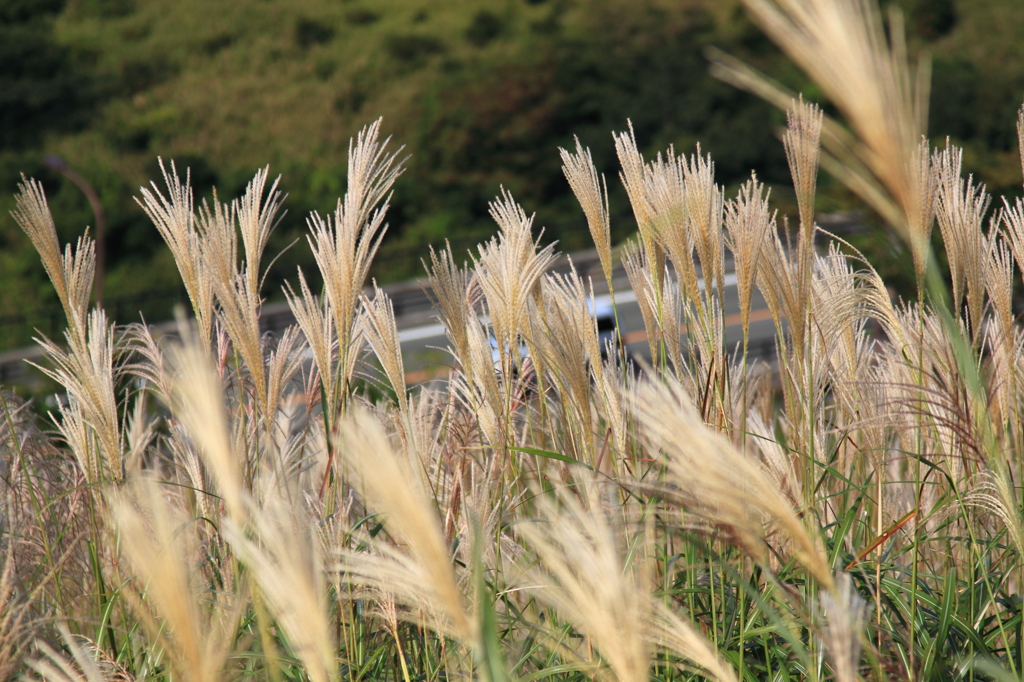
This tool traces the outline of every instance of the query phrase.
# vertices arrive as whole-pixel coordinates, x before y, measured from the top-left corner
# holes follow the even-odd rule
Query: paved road
[[[442,325],[435,322],[402,329],[399,334],[409,380],[413,382],[426,380],[444,373],[452,361],[450,355],[443,350],[449,345]],[[635,293],[628,287],[628,279],[616,283],[615,301],[622,333],[628,351],[633,357],[650,360],[650,353],[643,321]],[[774,353],[775,325],[762,297],[755,291],[751,306],[750,343],[751,354],[763,357],[771,357]],[[735,274],[728,273],[725,282],[725,307],[726,341],[730,350],[743,341]],[[611,304],[611,297],[608,293],[595,296],[597,306]]]
[[[393,284],[383,287],[393,301],[409,382],[416,382],[445,374],[453,360],[443,349],[449,345],[443,329],[435,320],[435,312],[423,287],[424,281]],[[621,268],[615,272],[616,304],[622,333],[628,350],[634,357],[649,359],[649,348],[640,311],[626,277]],[[0,385],[39,384],[39,375],[26,364],[25,360],[42,361],[40,347],[30,347],[0,354]],[[605,286],[596,252],[581,252],[567,256],[561,256],[552,269],[564,273],[574,266],[581,277],[594,281],[597,304],[611,304],[611,297],[601,287]],[[774,325],[761,297],[755,292],[751,315],[750,346],[752,354],[768,358],[774,354]],[[727,343],[731,349],[741,341],[740,317],[734,275],[728,272],[726,279],[725,321],[727,326]],[[262,329],[280,334],[295,321],[286,303],[275,303],[264,306],[261,321]],[[158,334],[175,330],[173,322],[156,325]],[[121,318],[121,324],[133,320]]]

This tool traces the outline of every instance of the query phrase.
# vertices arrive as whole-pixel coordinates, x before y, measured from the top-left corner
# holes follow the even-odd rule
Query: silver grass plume
[[[1014,270],[1014,261],[1012,250],[1005,237],[997,228],[1002,215],[997,215],[993,220],[993,225],[985,241],[987,245],[985,257],[983,277],[989,301],[999,328],[1000,337],[1007,341],[1012,341],[1014,332],[1013,292]]]
[[[276,346],[269,354],[267,361],[267,400],[264,409],[268,425],[273,424],[288,385],[300,370],[302,363],[302,355],[304,348],[302,336],[299,327],[293,325],[288,327],[278,340]]]
[[[37,339],[55,366],[51,369],[40,367],[41,371],[68,390],[69,408],[62,408],[62,431],[66,435],[77,434],[70,441],[83,470],[95,476],[109,477],[114,480],[124,480],[123,440],[116,396],[114,392],[115,381],[121,371],[114,368],[114,328],[108,321],[104,311],[97,309],[89,313],[87,330],[68,329],[64,334],[70,349],[65,351],[50,340]],[[98,482],[98,478],[91,478],[89,482]],[[97,439],[92,447],[92,438]]]
[[[763,245],[768,234],[775,230],[775,214],[769,212],[770,190],[764,194],[764,185],[757,180],[756,174],[752,174],[752,178],[742,185],[736,198],[726,203],[725,210],[725,223],[727,231],[727,243],[733,254],[734,267],[736,275],[744,342],[748,339],[751,301]]]
[[[310,349],[324,393],[326,405],[335,405],[337,398],[337,379],[334,369],[334,360],[336,353],[336,339],[334,327],[334,319],[329,308],[327,300],[317,301],[310,290],[301,268],[298,272],[300,288],[300,294],[296,294],[289,283],[285,283],[285,297]]]
[[[324,604],[327,598],[324,584],[327,570],[315,536],[316,530],[310,519],[303,500],[294,498],[276,486],[259,504],[244,496],[249,510],[249,523],[243,527],[230,517],[223,522],[223,533],[239,558],[250,570],[265,597],[276,622],[283,631],[303,665],[304,672],[315,682],[336,682],[339,678],[337,659],[337,648]]]
[[[416,463],[401,461],[379,422],[364,410],[353,410],[341,425],[338,445],[343,455],[342,459],[357,474],[369,506],[386,514],[385,522],[389,532],[403,548],[394,557],[392,570],[417,574],[418,580],[409,577],[392,582],[382,581],[395,597],[414,607],[427,604],[448,632],[470,647],[476,646],[476,631],[474,623],[465,606],[465,600],[456,577],[451,556],[446,545],[437,511],[429,500],[421,480],[415,471]],[[363,581],[368,588],[376,585],[388,570],[388,562],[381,562],[375,568],[373,559],[359,552],[343,551],[338,558],[338,569],[349,578]]]
[[[652,246],[656,241],[652,232],[652,210],[648,201],[646,165],[637,145],[632,125],[630,120],[628,133],[613,133],[616,151],[621,168],[620,177],[627,192],[641,236],[647,246]]]
[[[392,302],[388,296],[374,283],[374,299],[363,296],[363,306],[366,313],[362,318],[364,335],[379,360],[390,383],[395,392],[401,414],[406,419],[410,417],[404,366]]]
[[[659,353],[658,353],[661,330],[657,312],[660,306],[657,291],[651,274],[652,268],[649,261],[651,257],[649,251],[641,242],[636,243],[628,243],[624,249],[622,261],[632,288],[635,293],[644,323],[652,361],[657,366]]]
[[[197,228],[193,205],[193,195],[190,183],[190,173],[186,171],[185,182],[181,181],[172,160],[169,172],[162,159],[157,158],[166,188],[166,195],[160,191],[155,182],[151,182],[151,188],[140,188],[142,199],[135,199],[153,223],[170,249],[192,305],[199,326],[202,343],[208,348],[212,331],[214,298],[213,281],[204,268],[203,249],[203,236]]]
[[[264,198],[264,191],[269,172],[269,166],[258,171],[248,185],[242,197],[234,201],[234,210],[239,226],[243,244],[248,279],[247,284],[251,290],[258,292],[260,288],[260,264],[263,253],[271,233],[279,220],[277,214],[285,198],[277,189],[281,177],[277,177]]]
[[[427,269],[430,283],[429,291],[439,318],[453,347],[453,354],[464,370],[468,370],[470,353],[468,331],[468,318],[471,313],[468,294],[470,281],[470,275],[467,269],[458,266],[451,251],[450,244],[446,243],[446,249],[437,251],[430,247],[430,265]]]
[[[822,116],[820,108],[813,104],[805,103],[801,96],[787,113],[788,126],[783,140],[798,202],[800,223],[797,251],[797,278],[800,301],[808,301],[812,266],[814,256],[815,214],[814,203],[819,159]],[[791,320],[791,324],[802,324],[795,320]]]
[[[829,170],[880,213],[918,250],[916,262],[924,262],[921,250],[928,240],[908,232],[927,225],[917,210],[922,207],[920,175],[916,173],[914,159],[926,126],[929,96],[930,62],[923,57],[914,70],[909,63],[901,13],[891,12],[888,34],[876,4],[867,0],[743,0],[764,32],[809,75],[848,123],[852,135],[832,120],[826,123],[825,143]],[[722,54],[716,57],[716,75],[767,98],[781,108],[787,108],[793,96],[737,61]]]
[[[755,462],[739,451],[723,437],[711,431],[696,412],[690,397],[677,381],[664,380],[660,383],[647,382],[637,389],[632,406],[633,413],[642,428],[645,440],[654,451],[665,453],[668,477],[671,487],[660,491],[668,499],[678,499],[692,509],[700,509],[707,521],[728,531],[748,553],[763,559],[765,530],[761,516],[771,520],[787,537],[798,561],[828,590],[834,587],[829,563],[818,540],[811,536],[776,485]]]
[[[698,143],[696,151],[688,160],[681,154],[676,162],[681,166],[685,182],[685,220],[701,264],[702,275],[705,282],[704,294],[709,300],[712,291],[717,289],[720,303],[724,301],[724,246],[723,223],[724,198],[723,191],[714,181],[714,164],[709,155],[703,156]],[[696,291],[691,296],[699,296],[700,292]]]
[[[1011,249],[1018,267],[1024,279],[1024,201],[1017,197],[1012,205],[1003,197],[1004,205],[1000,215],[1005,237]]]
[[[822,594],[820,601],[824,619],[823,640],[837,682],[857,682],[860,678],[858,674],[861,647],[860,640],[865,623],[866,607],[864,601],[856,591],[848,574],[842,573],[837,577],[835,594],[827,592]]]
[[[553,243],[539,250],[531,232],[533,217],[528,217],[509,192],[503,189],[501,196],[490,204],[490,214],[499,227],[499,235],[479,248],[479,255],[473,257],[477,280],[487,300],[487,305],[502,361],[505,376],[511,376],[512,363],[517,361],[518,348],[518,338],[526,331],[528,302],[538,291],[538,283],[555,259]]]
[[[947,139],[946,149],[936,153],[934,162],[938,169],[939,184],[937,217],[947,251],[952,282],[954,311],[960,311],[966,293],[967,303],[973,336],[978,340],[982,321],[985,290],[983,279],[985,275],[986,239],[983,230],[983,220],[991,200],[983,185],[975,185],[973,175],[964,180],[961,174],[963,149],[950,145]]]
[[[922,138],[914,154],[908,160],[907,178],[909,186],[905,210],[908,230],[908,238],[911,248],[919,291],[923,290],[925,273],[932,231],[934,226],[939,183],[938,173],[931,160],[931,151],[927,139]]]
[[[79,238],[75,250],[68,243],[62,256],[54,222],[48,206],[42,185],[38,181],[22,177],[16,199],[16,206],[11,215],[30,239],[39,255],[64,309],[72,333],[78,337],[79,343],[84,343],[85,338],[90,296],[95,275],[95,245],[92,239],[85,236]]]
[[[389,205],[388,196],[393,183],[403,171],[401,161],[396,160],[402,148],[392,153],[386,151],[390,138],[379,141],[381,119],[362,129],[349,145],[348,184],[344,200],[339,200],[335,213],[325,218],[314,212],[307,220],[312,234],[307,238],[323,278],[325,294],[334,317],[334,328],[338,338],[339,370],[338,400],[344,402],[359,351],[356,342],[355,318],[358,299],[373,259],[387,230],[384,220]]]
[[[160,643],[168,656],[172,668],[184,678],[201,682],[215,682],[222,678],[222,670],[233,642],[242,604],[231,592],[238,587],[229,582],[223,589],[209,591],[191,567],[204,550],[199,546],[199,527],[188,522],[192,512],[168,501],[167,495],[152,475],[143,475],[111,496],[111,520],[121,540],[118,545],[136,574],[128,586],[129,598],[153,640]]]
[[[268,400],[266,368],[259,320],[262,307],[258,286],[252,286],[253,278],[247,262],[239,269],[238,260],[237,201],[229,205],[219,202],[215,197],[212,206],[205,204],[200,208],[199,221],[203,239],[204,274],[212,279],[214,292],[219,303],[219,319],[230,337],[234,347],[247,367],[256,393],[256,402],[262,415],[270,419],[266,412]]]
[[[559,147],[559,151],[563,164],[562,169],[571,187],[585,214],[590,232],[597,251],[605,277],[610,289],[612,280],[612,267],[611,242],[607,187],[603,174],[599,179],[589,148],[584,149],[578,138],[574,137],[576,148],[575,154]]]
[[[1017,124],[1016,128],[1018,137],[1018,149],[1022,167],[1022,172],[1024,172],[1024,105],[1022,105],[1021,109],[1018,110]]]
[[[700,317],[705,313],[705,298],[700,290],[693,254],[696,240],[700,238],[690,212],[688,189],[689,166],[684,156],[677,157],[671,146],[663,156],[660,152],[653,161],[645,166],[644,187],[645,201],[651,216],[650,234],[656,250],[664,249],[674,265],[687,302],[692,301]],[[664,263],[652,262],[652,277],[659,290],[670,288],[663,284]]]
[[[595,456],[593,438],[590,371],[588,365],[588,354],[593,352],[592,361],[601,363],[596,333],[590,320],[582,282],[574,272],[565,278],[550,274],[544,280],[543,311],[537,310],[529,316],[532,325],[531,338],[547,370],[550,384],[556,388],[567,422],[566,426],[573,435],[569,448],[575,450],[576,458],[593,466]]]
[[[648,185],[648,169],[638,148],[633,128],[630,120],[628,133],[613,134],[617,156],[621,167],[620,178],[626,190],[635,217],[642,242],[651,255],[652,275],[655,279],[660,278],[664,271],[665,253],[657,234],[654,211],[650,203]],[[660,290],[661,284],[659,279],[655,284]]]
[[[539,522],[519,524],[516,531],[539,556],[538,567],[521,577],[521,582],[563,617],[570,619],[581,632],[589,637],[615,673],[616,679],[626,682],[638,682],[648,679],[651,655],[646,626],[652,610],[652,600],[645,586],[644,547],[630,553],[624,546],[630,540],[617,531],[618,519],[608,518],[597,499],[597,482],[589,481],[584,489],[595,488],[588,505],[561,489],[556,502],[543,496],[538,497]]]
[[[173,347],[170,353],[170,361],[174,371],[172,383],[172,412],[198,448],[204,464],[213,475],[220,497],[224,500],[227,513],[242,524],[247,515],[243,494],[245,490],[244,463],[240,461],[234,448],[224,401],[223,385],[207,354],[194,343],[189,342],[184,345]],[[187,327],[183,332],[183,337],[189,339],[190,335]]]
[[[72,635],[66,623],[61,622],[56,626],[64,647],[70,654],[70,660],[42,640],[37,641],[36,645],[41,655],[27,662],[27,666],[42,680],[49,682],[107,682],[121,676],[112,674],[111,667],[100,660],[99,652],[92,649],[82,638]]]

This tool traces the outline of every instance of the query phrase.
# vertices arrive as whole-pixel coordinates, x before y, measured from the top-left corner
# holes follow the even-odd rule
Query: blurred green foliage
[[[577,134],[610,182],[614,236],[622,240],[635,228],[619,182],[611,135],[631,121],[641,146],[651,154],[668,147],[712,154],[719,181],[733,189],[753,172],[773,186],[773,198],[784,215],[793,205],[778,129],[785,121],[782,113],[709,77],[704,51],[710,45],[725,49],[813,99],[817,93],[751,23],[735,0],[461,0],[437,4],[419,0],[310,0],[301,5],[270,0],[0,0],[0,318],[48,308],[56,303],[39,261],[8,213],[21,172],[44,182],[63,239],[70,240],[94,222],[86,200],[74,186],[41,166],[44,155],[57,153],[95,186],[106,206],[108,230],[108,296],[142,296],[151,291],[166,292],[160,302],[141,306],[149,320],[167,313],[178,289],[175,267],[154,229],[133,201],[140,185],[159,178],[158,155],[190,169],[197,198],[235,197],[262,164],[282,175],[289,210],[269,248],[275,253],[296,242],[279,260],[275,271],[292,280],[299,264],[310,275],[315,269],[303,236],[309,211],[330,212],[344,191],[348,137],[378,116],[412,157],[392,199],[391,227],[374,274],[382,281],[417,276],[425,244],[451,239],[460,245],[493,233],[486,205],[504,185],[566,250],[589,247],[582,215],[561,174],[557,146],[570,147]],[[1024,88],[1024,16],[1007,0],[901,0],[912,49],[935,54],[931,125],[937,143],[947,134],[966,148],[966,163],[996,192],[1020,190],[1014,121]],[[894,276],[906,269],[900,245],[878,226],[856,238],[873,259]],[[847,210],[858,205],[845,189],[823,177],[819,211]],[[0,330],[0,347],[26,343],[29,330]],[[265,296],[279,297],[281,277],[268,279]]]

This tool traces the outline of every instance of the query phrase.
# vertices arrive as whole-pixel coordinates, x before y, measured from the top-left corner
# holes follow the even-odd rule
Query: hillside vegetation
[[[255,170],[269,163],[272,175],[282,174],[288,212],[268,248],[275,255],[301,235],[309,211],[329,212],[344,188],[347,139],[369,120],[384,116],[384,131],[403,141],[410,156],[406,182],[397,187],[377,275],[382,281],[421,275],[421,246],[448,238],[461,248],[492,231],[486,204],[502,185],[515,193],[565,251],[587,246],[554,150],[578,136],[592,149],[598,170],[616,177],[610,131],[631,122],[645,148],[692,152],[697,144],[714,156],[719,180],[734,188],[755,169],[787,214],[795,207],[776,131],[783,121],[770,107],[709,77],[704,51],[711,44],[739,56],[814,99],[816,91],[751,24],[737,2],[598,0],[305,1],[300,3],[266,0],[0,0],[0,290],[0,317],[58,305],[39,266],[7,212],[22,171],[45,182],[62,238],[69,239],[94,222],[87,200],[75,186],[41,164],[47,154],[57,154],[97,188],[107,214],[107,287],[121,298],[157,291],[173,294],[155,301],[131,300],[116,309],[128,319],[166,317],[172,300],[181,300],[172,262],[134,201],[139,187],[158,177],[157,156],[189,168],[198,196],[235,196]],[[1015,187],[1011,122],[1024,85],[1024,21],[1012,2],[997,0],[905,0],[912,49],[929,48],[935,55],[932,127],[965,146],[965,164],[998,192]],[[280,277],[268,281],[263,295],[280,298],[281,277],[294,279],[294,265],[313,263],[304,237],[281,258]],[[898,242],[860,243],[901,284]],[[615,188],[611,202],[616,242],[632,233],[624,193]],[[853,205],[844,189],[823,179],[820,211],[841,210]],[[0,334],[6,347],[28,342],[33,324],[47,329],[47,321],[33,318]]]

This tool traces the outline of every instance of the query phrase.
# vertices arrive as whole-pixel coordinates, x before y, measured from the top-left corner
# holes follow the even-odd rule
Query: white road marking
[[[445,328],[443,324],[437,323],[399,330],[398,337],[400,342],[411,341],[445,336]],[[636,302],[637,298],[632,288],[615,294],[615,305]],[[595,305],[611,305],[612,297],[609,293],[595,297]],[[724,276],[724,285],[728,287],[735,286],[738,280],[734,272]],[[705,288],[704,280],[702,279],[697,282],[701,289]]]

